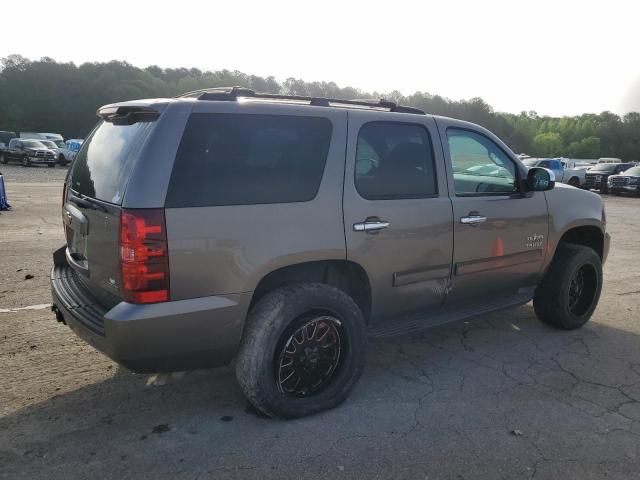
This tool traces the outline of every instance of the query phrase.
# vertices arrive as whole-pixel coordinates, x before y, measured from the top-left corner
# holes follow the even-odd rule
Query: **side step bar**
[[[369,327],[368,334],[370,338],[387,338],[417,332],[437,326],[445,324],[469,319],[497,311],[515,307],[528,303],[533,297],[533,289],[526,289],[526,293],[522,293],[499,301],[451,312],[442,313],[427,317],[421,315],[401,318],[373,324]]]

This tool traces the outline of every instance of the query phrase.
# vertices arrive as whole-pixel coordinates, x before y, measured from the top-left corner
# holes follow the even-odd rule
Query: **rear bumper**
[[[59,320],[64,321],[78,336],[115,361],[136,372],[148,373],[178,371],[219,366],[229,363],[236,351],[240,342],[245,317],[251,297],[250,293],[215,296],[145,305],[139,305],[121,302],[108,310],[100,305],[91,294],[81,278],[66,262],[63,249],[54,252],[54,267],[51,274],[51,286],[53,301],[53,309]]]

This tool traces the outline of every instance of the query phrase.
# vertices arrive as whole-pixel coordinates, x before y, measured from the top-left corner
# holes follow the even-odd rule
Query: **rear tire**
[[[239,384],[252,405],[268,416],[287,419],[302,417],[333,408],[342,403],[353,390],[363,371],[367,341],[366,325],[360,309],[352,299],[342,291],[329,285],[316,283],[301,283],[279,288],[267,294],[255,304],[249,313],[237,359],[236,373]]]
[[[8,162],[8,159],[4,153],[0,153],[0,163],[5,164],[9,163]]]
[[[551,265],[543,280],[536,290],[533,301],[534,309],[538,318],[549,325],[562,329],[569,330],[580,328],[590,319],[597,305],[602,287],[602,263],[600,257],[593,249],[581,245],[569,244],[559,246]]]

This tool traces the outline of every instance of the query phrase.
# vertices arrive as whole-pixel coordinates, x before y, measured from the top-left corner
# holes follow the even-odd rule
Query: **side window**
[[[370,200],[382,200],[431,197],[437,194],[437,188],[432,143],[428,132],[422,125],[391,122],[372,122],[366,124],[360,129],[356,151],[355,180],[356,189],[363,198]]]
[[[551,162],[549,161],[541,161],[538,167],[545,168],[551,169],[552,167]]]
[[[470,131],[459,129],[447,129],[448,143],[452,165],[455,189],[457,196],[474,195],[508,194],[517,192],[517,173],[515,164],[495,143],[482,135]]]
[[[332,133],[332,125],[329,119],[321,117],[273,115],[195,113],[190,116],[177,152],[166,200],[166,207],[189,207],[302,202],[312,200],[318,192],[327,159]]]

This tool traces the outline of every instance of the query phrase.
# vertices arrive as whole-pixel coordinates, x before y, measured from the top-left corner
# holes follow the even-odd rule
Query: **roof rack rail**
[[[203,89],[187,92],[174,98],[195,98],[199,100],[222,101],[235,101],[239,98],[249,98],[279,100],[287,100],[303,102],[309,102],[309,105],[316,106],[325,106],[340,105],[364,107],[376,109],[387,109],[391,112],[416,114],[425,115],[424,111],[413,107],[398,105],[394,102],[383,99],[377,101],[357,100],[348,100],[318,97],[291,95],[287,95],[264,93],[256,93],[254,90],[238,86],[232,87],[220,87]]]

